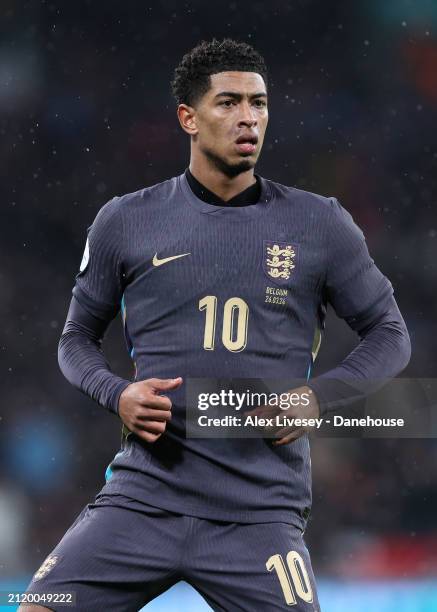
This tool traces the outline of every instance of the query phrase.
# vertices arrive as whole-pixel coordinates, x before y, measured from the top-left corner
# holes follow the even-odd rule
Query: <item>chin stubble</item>
[[[216,168],[226,176],[230,178],[233,178],[244,172],[252,169],[256,164],[248,159],[244,159],[237,163],[232,165],[228,163],[218,156],[209,150],[205,149],[203,152],[208,158],[216,167]]]

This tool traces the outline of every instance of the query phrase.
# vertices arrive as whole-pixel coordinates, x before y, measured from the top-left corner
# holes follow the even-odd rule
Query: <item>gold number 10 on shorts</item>
[[[266,563],[266,567],[268,571],[275,570],[283,592],[285,600],[288,605],[297,605],[296,595],[305,602],[310,603],[313,601],[313,593],[309,578],[302,557],[295,551],[289,551],[286,557],[286,566],[281,554],[276,554],[270,557]]]

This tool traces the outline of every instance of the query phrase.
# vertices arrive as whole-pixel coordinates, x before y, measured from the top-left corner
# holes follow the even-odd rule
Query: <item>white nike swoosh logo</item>
[[[152,262],[155,267],[162,265],[171,261],[191,254],[192,253],[187,253],[168,257],[162,259],[158,259],[157,253],[155,253]]]

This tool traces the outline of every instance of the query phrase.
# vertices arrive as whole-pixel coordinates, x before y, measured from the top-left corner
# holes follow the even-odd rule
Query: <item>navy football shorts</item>
[[[27,592],[39,594],[44,593],[75,592],[75,603],[72,609],[83,612],[127,612],[137,610],[182,579],[190,584],[201,594],[215,612],[270,612],[282,610],[293,612],[320,612],[309,554],[299,529],[286,522],[247,524],[210,520],[174,513],[137,502],[121,495],[99,495],[94,504],[87,505],[56,547],[33,577]],[[72,607],[40,603],[57,612],[65,612]]]

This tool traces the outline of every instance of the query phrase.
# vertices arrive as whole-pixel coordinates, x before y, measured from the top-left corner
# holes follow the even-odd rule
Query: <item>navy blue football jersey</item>
[[[199,199],[192,191],[184,174],[165,182],[109,201],[99,212],[88,233],[87,250],[72,293],[85,308],[114,316],[121,308],[128,350],[135,364],[136,381],[152,378],[226,378],[307,379],[313,359],[314,340],[318,337],[329,301],[341,318],[354,318],[392,294],[392,286],[370,258],[363,234],[339,201],[260,178],[261,196],[257,204],[238,207],[211,205]],[[164,434],[151,445],[131,435],[126,436],[121,450],[112,461],[103,493],[119,493],[161,508],[204,518],[242,522],[290,522],[303,529],[311,506],[310,444],[306,435],[288,445],[276,447],[263,438],[204,439],[185,436],[185,384],[168,394],[173,403],[172,416]]]

